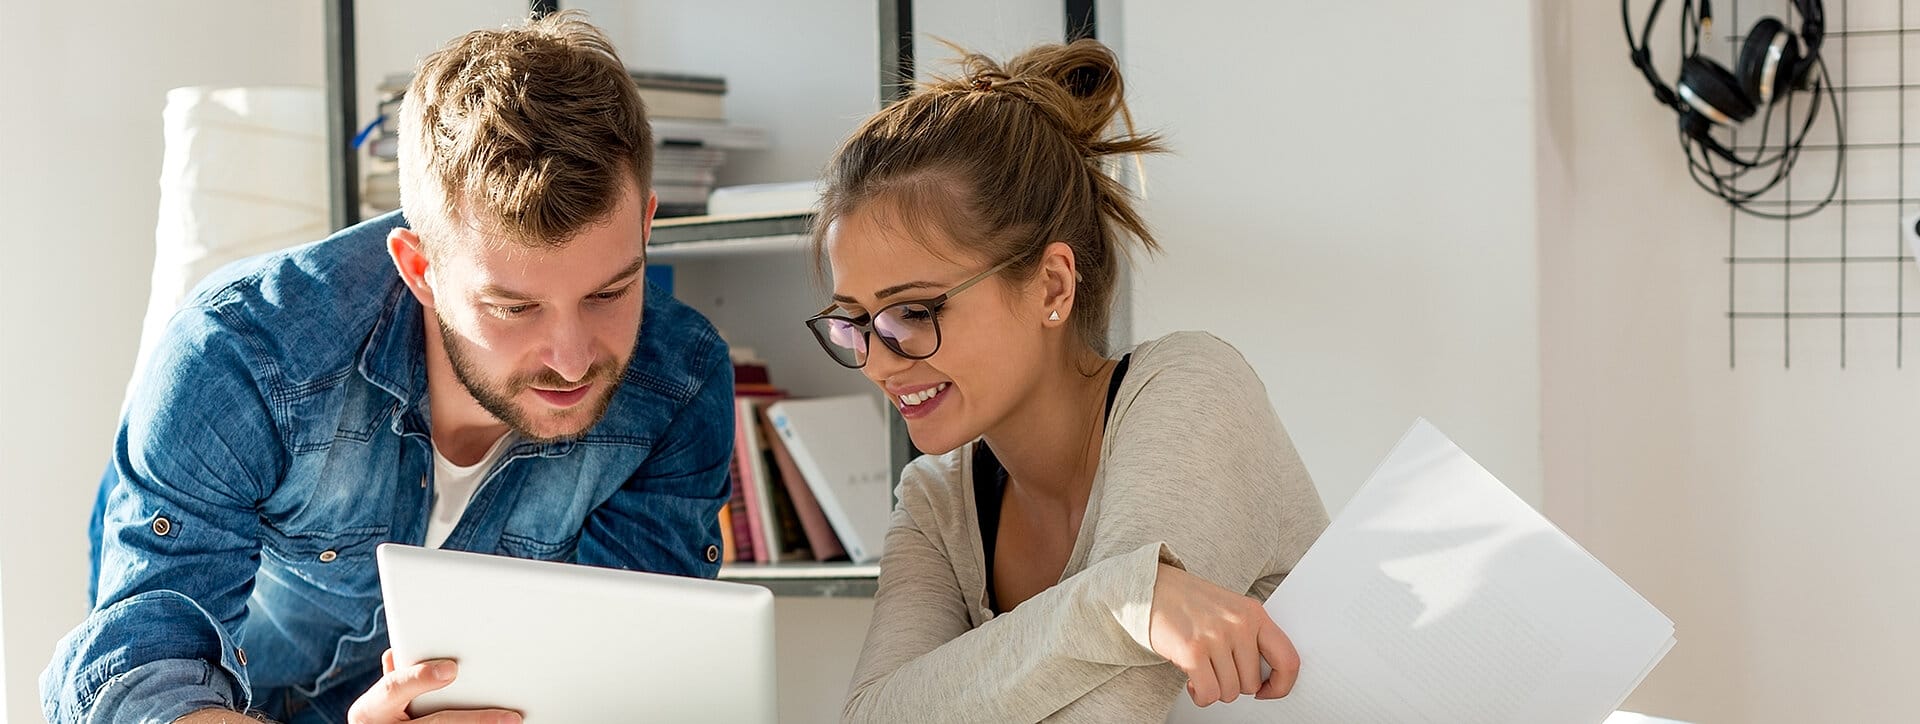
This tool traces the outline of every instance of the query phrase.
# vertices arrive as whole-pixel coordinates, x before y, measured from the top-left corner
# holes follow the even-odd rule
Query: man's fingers
[[[1284,697],[1291,692],[1297,680],[1301,662],[1298,652],[1287,635],[1276,625],[1270,621],[1262,628],[1258,638],[1260,653],[1272,670],[1256,696],[1260,699],[1275,699]]]
[[[408,705],[416,698],[425,693],[445,687],[453,681],[457,674],[457,665],[451,660],[434,660],[399,669],[382,677],[376,687],[379,703],[377,707],[380,713],[391,716],[396,719],[402,718]]]
[[[392,673],[395,667],[392,649],[386,649],[382,655],[382,674],[387,674]]]
[[[412,720],[424,724],[520,724],[522,718],[515,712],[504,710],[448,710]]]

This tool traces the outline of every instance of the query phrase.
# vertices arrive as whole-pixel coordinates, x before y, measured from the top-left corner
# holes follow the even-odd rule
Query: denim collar
[[[420,423],[418,433],[427,433],[426,378],[424,352],[423,307],[396,277],[383,302],[384,311],[377,320],[362,350],[358,366],[359,373],[372,384],[397,399],[392,423],[395,433],[404,432],[403,423],[409,412],[416,413]]]

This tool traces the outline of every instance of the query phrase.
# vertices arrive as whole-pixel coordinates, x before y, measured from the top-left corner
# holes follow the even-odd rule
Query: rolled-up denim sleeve
[[[578,551],[579,563],[669,574],[712,578],[718,575],[720,535],[717,514],[730,495],[729,465],[733,452],[733,376],[726,345],[716,339],[701,358],[694,374],[698,387],[675,415],[638,471],[587,519]]]
[[[259,375],[265,373],[242,335],[207,308],[191,307],[177,314],[128,405],[117,436],[102,519],[98,596],[92,613],[59,644],[41,682],[43,713],[53,722],[167,721],[206,707],[246,710],[251,704],[244,655],[235,645],[260,561],[258,504],[284,467],[284,451]]]

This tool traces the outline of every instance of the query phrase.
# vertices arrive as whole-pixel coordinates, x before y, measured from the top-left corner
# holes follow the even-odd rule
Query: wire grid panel
[[[1831,0],[1825,3],[1827,30],[1822,52],[1844,130],[1844,149],[1832,109],[1823,106],[1790,177],[1751,205],[1763,209],[1805,208],[1824,197],[1835,182],[1836,156],[1845,152],[1833,203],[1815,214],[1794,220],[1767,220],[1728,208],[1728,365],[1779,364],[1784,366],[1869,365],[1903,368],[1910,351],[1920,353],[1920,327],[1907,321],[1920,315],[1920,281],[1902,221],[1920,212],[1920,0]],[[1799,21],[1786,0],[1738,0],[1715,14],[1713,56],[1730,67],[1746,34],[1761,17],[1774,16],[1796,29]],[[1736,130],[1731,138],[1735,150],[1748,156],[1763,147],[1779,148],[1779,133],[1762,141],[1757,117]],[[1786,103],[1776,104],[1774,127],[1804,119],[1812,94],[1795,92]]]

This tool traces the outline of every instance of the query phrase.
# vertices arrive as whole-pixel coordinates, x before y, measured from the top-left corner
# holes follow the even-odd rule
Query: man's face
[[[629,182],[609,219],[585,229],[560,248],[537,248],[472,239],[422,239],[433,251],[426,282],[432,287],[437,326],[456,377],[485,410],[523,436],[542,441],[577,438],[601,419],[630,360],[639,333],[644,293],[644,246],[651,206]]]

